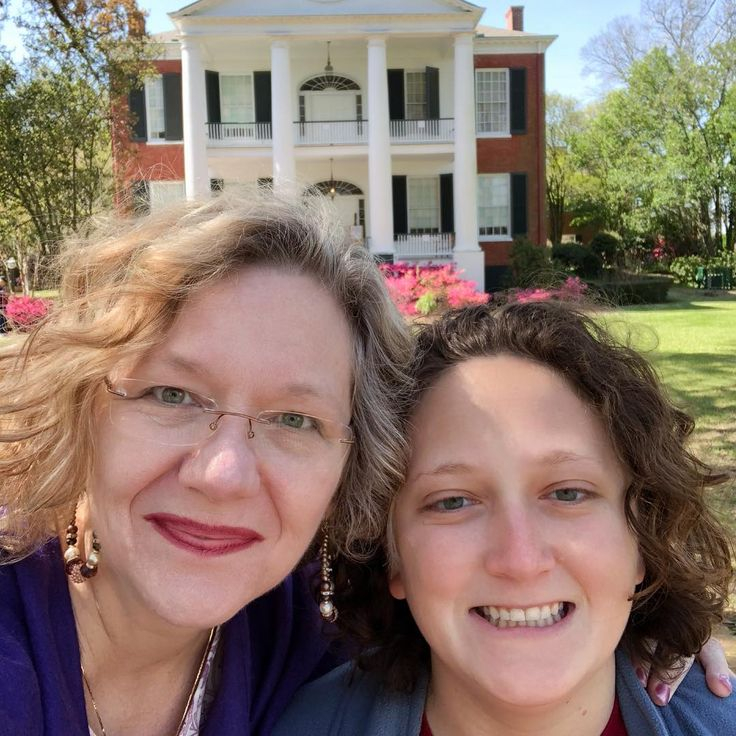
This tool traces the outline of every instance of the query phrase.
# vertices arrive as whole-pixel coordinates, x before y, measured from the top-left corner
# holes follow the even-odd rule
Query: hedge
[[[666,302],[669,290],[673,283],[673,279],[666,276],[652,276],[647,277],[606,281],[585,280],[595,293],[597,297],[618,306],[634,304],[649,304]]]

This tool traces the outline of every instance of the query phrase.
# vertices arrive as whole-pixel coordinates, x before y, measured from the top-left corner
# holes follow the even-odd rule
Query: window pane
[[[508,76],[506,68],[498,70],[476,70],[476,125],[478,133],[508,133],[509,129],[508,122]]]
[[[223,123],[241,123],[254,122],[252,75],[224,75],[220,74],[221,119]]]
[[[146,102],[146,112],[148,132],[148,140],[165,139],[165,133],[164,99],[163,90],[163,80],[161,75],[153,78],[146,80],[145,84]]]
[[[406,119],[413,120],[422,119],[426,119],[425,78],[426,74],[423,72],[406,72]]]
[[[478,175],[478,218],[480,235],[509,236],[509,214],[510,196],[509,177],[505,174],[498,175]]]
[[[409,232],[414,234],[439,233],[440,216],[439,199],[439,177],[429,177],[427,178],[407,178],[408,224]]]

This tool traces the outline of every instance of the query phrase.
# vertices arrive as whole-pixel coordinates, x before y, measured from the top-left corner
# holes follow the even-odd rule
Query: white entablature
[[[168,15],[179,30],[190,33],[220,31],[225,28],[236,29],[238,34],[259,35],[274,33],[294,34],[299,32],[311,34],[322,31],[327,33],[414,32],[420,33],[473,31],[481,18],[484,9],[463,0],[403,0],[398,8],[393,0],[199,0]]]

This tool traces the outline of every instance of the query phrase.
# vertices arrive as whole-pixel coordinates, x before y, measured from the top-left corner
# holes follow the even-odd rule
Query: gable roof
[[[282,18],[328,16],[354,16],[459,15],[470,14],[477,17],[476,23],[484,12],[484,8],[464,0],[404,0],[397,6],[396,0],[197,0],[169,14],[172,20],[187,18],[197,19],[248,18]]]

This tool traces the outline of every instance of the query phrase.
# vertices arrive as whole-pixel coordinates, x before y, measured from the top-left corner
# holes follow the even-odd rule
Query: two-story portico
[[[170,14],[176,30],[160,36],[159,72],[130,101],[136,117],[137,156],[129,177],[140,201],[153,208],[173,198],[208,196],[212,190],[232,190],[258,182],[280,189],[312,187],[331,196],[347,228],[379,256],[398,259],[453,259],[482,285],[486,266],[503,265],[504,254],[488,254],[520,233],[543,241],[543,131],[531,116],[543,110],[543,53],[554,37],[477,27],[483,9],[459,0],[201,0]]]

